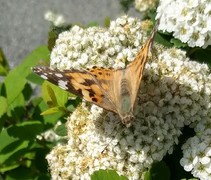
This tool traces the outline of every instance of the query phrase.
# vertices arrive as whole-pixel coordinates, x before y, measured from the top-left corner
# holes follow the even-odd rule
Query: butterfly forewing
[[[107,110],[117,113],[116,109],[110,99],[111,99],[109,92],[111,91],[110,88],[109,84],[111,81],[113,75],[111,70],[102,68],[94,68],[90,70],[81,71],[75,70],[67,70],[61,71],[57,69],[52,69],[48,67],[34,67],[32,71],[39,75],[43,78],[65,90],[66,90],[84,99],[89,102],[91,102]]]
[[[132,110],[139,90],[142,78],[145,65],[148,59],[149,53],[150,52],[156,30],[157,29],[154,29],[151,34],[151,35],[148,40],[145,44],[139,51],[133,62],[129,64],[126,68],[126,72],[128,80],[131,81],[132,81],[131,86],[131,102],[132,108],[131,106]]]

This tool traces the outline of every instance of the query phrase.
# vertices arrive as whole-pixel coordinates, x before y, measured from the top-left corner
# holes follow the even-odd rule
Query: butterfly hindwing
[[[114,82],[115,83],[117,82],[114,80],[115,76],[115,70],[111,68],[93,67],[93,68],[86,71],[87,73],[92,75],[93,79],[98,86],[101,90],[104,95],[103,101],[103,105],[99,105],[99,106],[104,108],[105,109],[113,112],[118,113],[118,103],[116,103],[116,99],[117,99],[114,88],[115,88]]]
[[[96,77],[96,83],[101,89],[107,100],[103,102],[108,102],[107,106],[108,106],[107,110],[109,110],[118,113],[121,118],[122,119],[129,114],[132,116],[132,109],[133,105],[131,104],[132,88],[131,84],[132,80],[133,79],[128,79],[128,77],[126,69],[118,69],[118,70],[110,68],[111,69],[99,68],[96,67],[88,71],[95,77]]]

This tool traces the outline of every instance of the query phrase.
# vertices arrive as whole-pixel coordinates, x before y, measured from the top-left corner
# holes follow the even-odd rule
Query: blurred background
[[[118,0],[105,0],[101,1],[97,0],[53,0],[17,0],[0,0],[0,48],[2,48],[5,55],[9,63],[10,69],[16,66],[33,50],[39,46],[47,43],[48,33],[50,23],[44,19],[44,14],[50,10],[56,13],[61,14],[64,16],[66,23],[79,23],[85,25],[89,24],[91,22],[96,22],[102,25],[104,24],[104,20],[107,16],[112,19],[115,19],[121,15],[125,14],[122,4],[122,1]],[[136,12],[133,5],[126,13],[132,16],[140,17],[140,13]]]

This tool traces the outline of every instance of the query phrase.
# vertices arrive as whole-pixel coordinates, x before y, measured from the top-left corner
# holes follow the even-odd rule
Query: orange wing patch
[[[70,89],[75,89],[75,91],[79,92],[77,93],[82,95],[80,96],[85,99],[87,101],[97,103],[101,103],[103,99],[102,100],[103,94],[101,90],[100,90],[99,86],[97,86],[92,76],[92,75],[82,72],[67,72],[69,73],[65,73],[66,78],[67,77],[71,77],[69,79],[68,87],[69,85]]]
[[[112,69],[107,69],[100,67],[101,68],[95,67],[93,67],[89,72],[98,79],[101,80],[111,80],[111,76],[114,70]]]

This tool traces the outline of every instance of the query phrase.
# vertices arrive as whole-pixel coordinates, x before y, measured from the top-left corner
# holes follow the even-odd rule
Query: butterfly
[[[124,68],[118,69],[98,67],[93,67],[90,69],[86,69],[81,71],[77,70],[64,70],[52,69],[49,67],[36,67],[32,68],[33,72],[52,83],[59,86],[59,87],[72,93],[84,99],[85,100],[114,113],[118,114],[122,122],[126,127],[130,127],[133,121],[134,117],[134,106],[139,89],[145,65],[148,59],[149,54],[155,34],[157,30],[157,26],[155,26],[150,36],[146,42],[136,55],[135,59]]]

